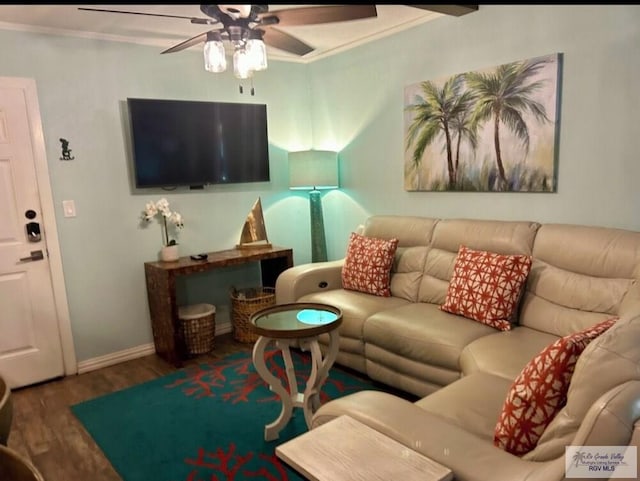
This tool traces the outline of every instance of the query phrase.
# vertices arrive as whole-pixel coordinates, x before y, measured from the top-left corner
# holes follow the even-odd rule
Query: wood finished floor
[[[47,481],[122,481],[102,452],[69,409],[71,405],[122,389],[177,371],[174,367],[154,354],[83,374],[70,376],[29,387],[14,390],[12,396],[14,407],[13,421],[8,443],[9,447],[31,460]],[[230,334],[216,336],[214,351],[210,354],[187,361],[186,365],[223,357],[234,352],[251,350],[252,345],[235,342]]]

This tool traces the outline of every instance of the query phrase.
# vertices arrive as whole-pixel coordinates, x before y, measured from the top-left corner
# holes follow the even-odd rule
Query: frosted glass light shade
[[[252,70],[256,71],[267,70],[267,56],[266,47],[264,43],[261,39],[250,39],[246,41],[245,51],[246,49],[246,54],[249,58],[250,65]]]
[[[338,156],[336,152],[331,151],[307,150],[307,151],[289,152],[289,169],[290,189],[334,189],[339,187]]]
[[[242,47],[235,50],[233,57],[234,69],[234,75],[239,79],[245,79],[249,78],[253,75],[253,71],[251,67],[250,58]]]
[[[215,73],[225,72],[227,66],[225,49],[222,41],[219,35],[216,37],[213,36],[208,38],[204,45],[204,58],[205,70]]]

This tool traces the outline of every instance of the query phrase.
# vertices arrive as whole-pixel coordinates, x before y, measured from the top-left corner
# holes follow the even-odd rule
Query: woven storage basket
[[[188,355],[193,356],[208,353],[213,350],[214,346],[215,332],[215,306],[208,304],[196,304],[192,305],[184,306],[179,307],[179,314],[181,333],[185,346]]]
[[[237,341],[246,343],[255,342],[259,336],[251,330],[250,323],[250,318],[252,314],[259,310],[270,306],[275,305],[275,289],[271,287],[255,287],[251,288],[238,289],[232,288],[230,292],[230,296],[232,304],[232,322],[233,338]]]

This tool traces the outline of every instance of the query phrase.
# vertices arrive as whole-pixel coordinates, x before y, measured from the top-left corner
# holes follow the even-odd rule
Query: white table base
[[[252,357],[257,372],[268,385],[271,391],[279,395],[282,403],[282,408],[278,418],[265,426],[264,437],[267,442],[278,438],[280,432],[292,417],[294,407],[303,409],[306,425],[310,427],[313,414],[320,406],[320,391],[337,356],[339,344],[339,338],[338,329],[329,332],[330,340],[328,349],[324,358],[320,349],[317,336],[295,339],[274,338],[265,336],[260,336],[254,345]],[[299,393],[295,371],[290,350],[291,346],[297,346],[304,351],[309,351],[311,355],[311,371],[304,392]],[[280,379],[273,375],[267,368],[264,354],[267,347],[273,341],[282,354],[289,388],[288,392]]]

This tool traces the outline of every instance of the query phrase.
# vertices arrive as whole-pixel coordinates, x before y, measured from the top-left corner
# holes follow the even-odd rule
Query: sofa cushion
[[[408,360],[418,361],[425,365],[436,365],[459,373],[459,359],[461,352],[471,341],[496,332],[493,328],[460,316],[450,314],[439,309],[437,305],[422,303],[409,303],[405,305],[372,314],[364,324],[363,329],[365,345],[374,345]],[[401,365],[391,367],[401,371]]]
[[[350,237],[342,272],[342,288],[385,297],[391,296],[390,283],[390,273],[398,243],[398,238],[387,240],[378,238],[368,237],[352,232]]]
[[[391,272],[391,276],[390,285],[391,295],[395,297],[400,297],[409,301],[418,302],[418,292],[423,274],[424,265],[429,248],[425,246],[403,247],[398,246]]]
[[[637,277],[637,267],[640,262],[640,251],[638,247],[640,240],[640,232],[605,227],[553,224],[543,224],[536,235],[533,255],[540,260],[564,270],[590,276],[614,279],[619,278],[624,278],[628,279]]]
[[[366,374],[371,379],[418,397],[424,397],[460,379],[460,372],[456,370],[407,358],[394,352],[390,351],[371,343],[365,344]]]
[[[534,261],[527,283],[527,288],[522,300],[518,324],[562,336],[587,328],[600,320],[620,314],[623,300],[639,274],[640,258],[640,232],[636,232],[602,227],[554,224],[545,224],[540,227],[536,236],[533,252]]]
[[[440,305],[444,303],[456,261],[458,249],[454,252],[433,248],[429,248],[426,257],[423,274],[418,293],[418,301]]]
[[[481,371],[505,378],[511,383],[520,373],[530,360],[548,346],[560,337],[523,326],[515,326],[511,331],[493,331],[493,333],[470,342],[463,350],[460,357],[460,366],[462,373],[466,376]]]
[[[368,237],[387,239],[398,238],[400,247],[425,246],[430,244],[434,229],[440,219],[418,216],[396,215],[372,215],[366,219],[363,227],[362,234]]]
[[[493,442],[496,420],[499,415],[506,396],[512,381],[492,374],[481,372],[477,372],[471,375],[466,376],[416,401],[415,404],[463,428],[489,442]]]
[[[590,342],[612,326],[618,318],[612,318],[601,322],[592,327],[561,338],[547,347],[528,363],[513,383],[506,398],[495,429],[494,444],[510,453],[520,456],[532,450],[536,445],[546,427],[565,404],[567,392],[578,358]]]
[[[516,314],[518,302],[531,267],[531,257],[527,255],[503,255],[491,252],[475,250],[462,245],[459,249],[454,268],[454,272],[450,282],[445,301],[441,306],[442,310],[469,318],[503,331],[511,330],[511,322]]]
[[[536,233],[541,224],[534,222],[524,221],[483,220],[479,219],[440,219],[435,226],[432,237],[431,244],[433,248],[445,250],[454,253],[458,251],[460,245],[463,244],[473,249],[482,250],[504,254],[531,254]]]

